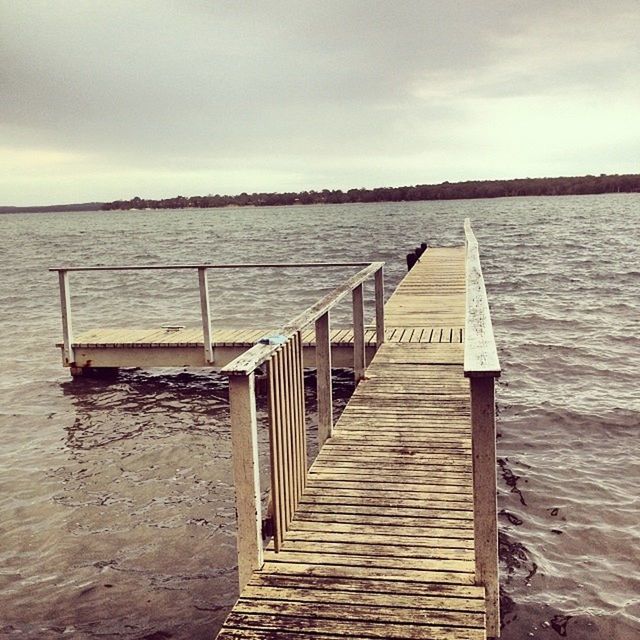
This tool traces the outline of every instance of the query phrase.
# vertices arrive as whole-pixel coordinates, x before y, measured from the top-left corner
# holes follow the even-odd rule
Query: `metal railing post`
[[[330,312],[328,311],[315,321],[316,346],[315,350],[318,418],[318,442],[320,448],[331,435],[333,427],[332,373],[330,333]]]
[[[75,361],[75,357],[73,349],[73,336],[70,295],[69,274],[67,270],[58,270],[62,322],[63,336],[63,356],[65,366],[72,366]]]
[[[210,315],[210,307],[208,287],[207,267],[198,267],[199,288],[201,309],[205,363],[209,364],[213,364],[213,352],[212,335]]]
[[[233,463],[236,500],[238,572],[240,591],[245,587],[253,571],[260,569],[264,563],[264,556],[262,540],[262,522],[258,448],[258,440],[255,395],[255,373],[245,375],[230,375],[229,380],[229,391]]]
[[[385,326],[384,303],[384,282],[383,267],[381,267],[375,274],[375,311],[376,333],[376,349],[379,349],[385,341]]]
[[[365,366],[365,348],[364,315],[363,284],[361,283],[352,290],[353,320],[353,343],[354,365],[354,375],[356,383],[364,378]]]

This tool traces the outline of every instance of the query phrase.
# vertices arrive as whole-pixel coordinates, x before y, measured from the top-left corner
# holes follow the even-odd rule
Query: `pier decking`
[[[218,636],[219,640],[238,638],[485,638],[485,590],[475,584],[472,461],[469,384],[463,373],[463,344],[397,342],[392,338],[379,349],[308,474],[306,487],[278,554],[267,546],[263,568],[252,576]],[[443,324],[463,334],[465,285],[464,248],[429,249],[400,285],[385,307],[386,320],[400,331],[428,332]]]
[[[239,597],[217,638],[339,640],[349,638],[471,640],[500,636],[498,589],[494,382],[500,372],[476,241],[466,222],[466,246],[428,249],[382,307],[382,263],[370,264],[277,332],[282,341],[253,344],[264,330],[217,331],[218,348],[236,348],[242,352],[222,369],[229,375],[234,475],[238,529]],[[66,365],[84,349],[118,350],[194,349],[206,365],[215,362],[216,345],[207,339],[208,305],[203,303],[204,331],[188,330],[158,339],[159,333],[87,334],[73,343],[65,322],[65,281],[60,275]],[[272,540],[264,545],[255,396],[255,373],[265,368],[268,381]],[[312,360],[317,372],[318,432],[320,452],[309,468],[307,464],[303,369]],[[331,366],[340,366],[340,348],[345,348],[359,384],[335,426],[332,415]],[[330,330],[329,309],[350,292],[353,306],[353,329]],[[376,330],[365,330],[362,286],[369,277],[376,277]]]
[[[400,284],[385,306],[385,321],[396,331],[377,351],[353,395],[310,468],[296,508],[279,542],[268,545],[218,636],[219,640],[283,638],[418,638],[474,640],[499,635],[495,509],[495,453],[488,441],[473,443],[471,384],[465,376],[464,342],[412,342],[403,336],[432,334],[444,326],[463,338],[466,316],[466,248],[429,249]],[[493,426],[493,386],[489,398],[474,398],[475,409],[484,403],[484,428]],[[474,490],[481,482],[489,487],[480,506]],[[479,446],[488,446],[489,454],[480,450]]]

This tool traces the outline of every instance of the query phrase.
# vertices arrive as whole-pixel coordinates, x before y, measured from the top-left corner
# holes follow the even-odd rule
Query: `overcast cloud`
[[[640,4],[636,1],[430,1],[360,2],[338,1],[244,2],[200,1],[0,0],[0,204],[37,204],[142,197],[416,184],[461,179],[640,172]]]

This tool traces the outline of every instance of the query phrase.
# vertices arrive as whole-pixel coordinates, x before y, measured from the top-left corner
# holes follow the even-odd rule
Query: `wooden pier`
[[[254,344],[222,369],[229,376],[238,537],[239,598],[218,636],[219,640],[272,638],[330,640],[352,638],[470,640],[499,636],[494,381],[500,371],[475,237],[466,221],[466,246],[428,249],[385,304],[376,306],[376,329],[368,334],[364,326],[362,284],[374,276],[378,301],[382,300],[382,269],[379,263],[369,265],[277,332],[281,341]],[[331,364],[341,337],[331,330],[330,310],[342,297],[352,295],[353,322],[347,345],[359,385],[335,426],[332,415]],[[271,540],[264,541],[255,399],[255,373],[260,368],[267,369],[269,397]],[[320,453],[308,467],[302,371],[308,357],[312,350],[317,376]]]
[[[315,321],[320,350],[331,303],[328,299],[292,324],[288,344],[275,350],[258,345],[223,369],[230,375],[237,501],[240,596],[217,638],[392,638],[475,639],[499,636],[495,450],[494,379],[500,372],[475,240],[468,224],[466,247],[429,249],[404,279],[384,307],[384,323],[395,330],[379,347],[335,427],[324,405],[331,403],[330,380],[319,373],[321,451],[307,472],[304,424],[299,396],[299,336],[303,326]],[[253,378],[256,367],[268,363],[270,386],[271,493],[275,534],[272,541],[263,548]],[[461,336],[461,341],[420,342],[422,335],[447,334]],[[354,318],[360,317],[361,296],[354,294]]]

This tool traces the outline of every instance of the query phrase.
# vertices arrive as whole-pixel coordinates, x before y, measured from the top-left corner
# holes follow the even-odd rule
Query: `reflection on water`
[[[194,371],[121,371],[113,379],[68,379],[52,346],[60,332],[55,278],[45,270],[73,245],[75,263],[243,261],[250,239],[252,260],[386,260],[387,291],[404,275],[406,250],[429,238],[445,245],[460,242],[463,217],[472,216],[479,240],[503,371],[498,388],[499,522],[504,638],[636,639],[640,633],[640,528],[638,519],[640,464],[637,442],[640,413],[636,371],[640,356],[640,249],[633,233],[640,221],[637,195],[547,198],[204,211],[2,216],[5,259],[0,265],[0,349],[5,365],[0,372],[0,600],[0,638],[211,638],[236,596],[235,522],[226,380],[217,374]],[[163,322],[198,325],[199,304],[195,274],[147,272],[144,277],[79,275],[71,280],[77,331],[96,326],[154,326]],[[276,325],[319,297],[343,278],[341,271],[211,274],[214,324]],[[267,486],[266,398],[258,395],[258,414],[263,488]],[[316,450],[314,380],[310,372],[305,379],[311,454]],[[353,390],[348,372],[336,372],[337,412]],[[338,322],[348,315],[348,303],[334,315]]]

